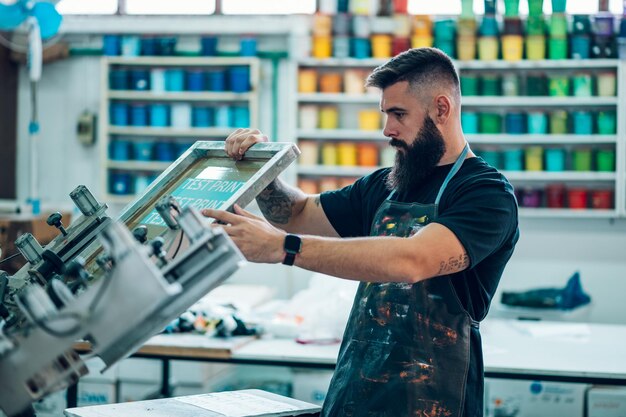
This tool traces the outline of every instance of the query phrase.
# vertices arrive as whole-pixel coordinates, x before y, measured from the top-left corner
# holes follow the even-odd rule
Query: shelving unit
[[[500,96],[474,96],[464,95],[462,99],[463,111],[476,112],[484,111],[497,113],[541,111],[547,113],[568,109],[570,120],[575,112],[592,112],[595,118],[600,111],[616,112],[616,128],[612,134],[575,134],[572,129],[568,133],[550,134],[466,133],[466,138],[477,154],[484,149],[499,152],[515,148],[525,151],[530,147],[540,147],[544,149],[561,149],[565,152],[567,166],[557,172],[544,170],[532,171],[507,170],[504,166],[498,167],[520,192],[532,187],[543,187],[553,184],[589,189],[589,205],[588,209],[531,207],[521,207],[520,214],[525,217],[570,218],[613,218],[626,216],[626,125],[620,116],[625,108],[626,95],[623,64],[619,60],[599,59],[595,60],[557,60],[509,62],[503,61],[455,61],[459,73],[500,75],[514,73],[523,78],[529,74],[557,75],[572,77],[581,73],[595,74],[610,72],[615,74],[617,87],[615,96]],[[326,144],[356,143],[379,146],[381,156],[389,140],[382,135],[382,123],[378,130],[361,130],[355,122],[358,111],[362,109],[378,109],[380,96],[376,93],[365,91],[361,94],[338,92],[298,92],[298,77],[301,70],[315,69],[318,75],[350,69],[368,72],[387,61],[376,59],[324,59],[302,58],[293,64],[294,91],[292,132],[295,141],[303,145],[316,144],[318,149],[317,163],[312,163],[312,157],[297,167],[299,180],[318,180],[320,184],[326,179],[337,177],[339,185],[345,185],[347,180],[371,173],[382,165],[389,165],[389,157],[374,166],[358,166],[322,163],[322,147]],[[333,105],[339,113],[339,127],[328,129],[305,127],[299,123],[301,106],[320,108]],[[575,171],[572,165],[573,151],[592,149],[594,163],[591,170]],[[591,198],[593,191],[609,189],[613,194],[612,208],[592,208]],[[614,153],[614,171],[604,172],[596,170],[596,154],[599,149]],[[305,159],[304,150],[301,161]]]
[[[252,57],[235,57],[231,58],[209,57],[106,57],[102,59],[101,84],[101,99],[99,129],[103,198],[107,202],[123,204],[130,202],[136,193],[167,167],[189,145],[198,140],[223,140],[238,127],[234,125],[224,126],[194,126],[193,120],[188,120],[188,125],[180,127],[172,126],[168,120],[168,125],[151,126],[149,121],[142,126],[120,125],[113,123],[111,109],[112,103],[123,103],[128,106],[135,104],[142,105],[152,111],[155,105],[163,105],[169,109],[175,104],[189,104],[192,109],[198,106],[215,110],[218,106],[232,108],[245,108],[250,127],[258,125],[259,115],[259,87],[260,65],[258,58]],[[200,73],[203,78],[210,72],[223,72],[225,88],[221,91],[211,91],[208,84],[199,90],[191,92],[187,80],[182,91],[155,89],[112,88],[110,77],[112,71],[132,71],[138,69],[150,72],[155,69],[160,69],[166,72],[170,70],[182,70],[186,76],[189,71]],[[151,144],[169,144],[173,150],[172,158],[161,160],[155,151],[151,157],[138,158],[133,153],[132,146],[141,142]],[[248,75],[248,91],[233,91],[229,89],[228,80],[229,71],[235,68],[246,68]],[[113,156],[110,147],[116,141],[128,142],[131,147],[128,158],[118,158]],[[114,176],[119,174],[123,175],[124,180],[130,182],[120,189],[116,185]]]

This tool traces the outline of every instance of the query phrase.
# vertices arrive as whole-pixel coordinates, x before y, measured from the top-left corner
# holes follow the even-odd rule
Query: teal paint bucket
[[[471,112],[462,112],[461,117],[462,130],[466,134],[479,134],[479,118],[477,113]]]
[[[508,171],[523,171],[523,163],[524,153],[522,149],[508,149],[503,152],[504,169]]]
[[[593,134],[593,115],[591,112],[583,111],[576,111],[572,113],[573,133],[580,135],[589,135]]]
[[[599,111],[598,114],[598,134],[609,135],[614,135],[616,132],[616,113],[613,111]]]
[[[481,78],[480,85],[480,94],[483,96],[497,96],[501,95],[501,78],[496,75],[485,75]]]
[[[495,168],[499,169],[503,169],[502,162],[502,156],[499,151],[491,150],[481,150],[477,152],[480,157],[488,164]]]
[[[548,118],[546,113],[542,112],[528,112],[527,116],[528,134],[546,134],[548,131]]]
[[[555,148],[544,149],[545,165],[545,170],[552,172],[561,172],[565,170],[566,155],[564,150]]]
[[[462,96],[475,96],[479,94],[479,77],[475,75],[463,75],[460,78],[461,90]]]
[[[577,97],[589,97],[593,96],[593,78],[591,74],[583,73],[585,74],[578,74],[574,75],[572,81],[573,91],[573,95]]]

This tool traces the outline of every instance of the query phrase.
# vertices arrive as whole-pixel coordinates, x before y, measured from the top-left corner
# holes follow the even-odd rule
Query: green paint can
[[[497,75],[485,74],[481,79],[481,83],[480,94],[483,96],[499,96],[501,93],[501,78]]]
[[[480,113],[480,132],[483,134],[498,134],[502,132],[502,116],[497,113]]]
[[[549,120],[550,128],[550,134],[567,134],[568,132],[567,123],[568,125],[568,115],[567,111],[559,110],[560,111],[555,111],[550,114],[550,122]]]
[[[526,22],[526,34],[529,36],[544,36],[546,31],[546,26],[545,21],[543,15],[529,15]]]
[[[573,162],[573,171],[592,171],[592,153],[591,149],[585,148],[580,149],[574,150],[572,162]]]
[[[477,96],[479,93],[479,77],[475,75],[471,75],[467,74],[468,75],[461,75],[460,80],[461,88],[461,92],[463,96]]]
[[[573,95],[577,97],[591,97],[593,94],[593,78],[591,74],[587,73],[581,73],[573,75]]]
[[[568,55],[568,40],[566,36],[562,37],[550,37],[548,47],[548,59],[554,60],[567,59]]]
[[[539,16],[543,15],[543,0],[528,0],[529,14],[529,16]]]
[[[612,149],[599,149],[596,154],[596,165],[597,171],[606,172],[615,172],[615,151]]]
[[[553,14],[550,19],[549,28],[549,33],[551,37],[566,37],[568,33],[567,26],[568,24],[566,16],[562,14]]]
[[[549,95],[555,97],[562,97],[569,96],[570,88],[570,82],[568,77],[563,75],[550,75],[549,78]]]
[[[531,75],[529,74],[526,79],[526,92],[528,96],[547,96],[547,79],[543,74],[537,75]]]

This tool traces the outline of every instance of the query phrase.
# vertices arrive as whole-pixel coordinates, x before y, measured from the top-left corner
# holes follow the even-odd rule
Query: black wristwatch
[[[296,235],[290,234],[286,234],[284,244],[285,257],[282,263],[286,265],[292,266],[295,261],[296,255],[301,252],[302,245],[302,241],[300,237]]]

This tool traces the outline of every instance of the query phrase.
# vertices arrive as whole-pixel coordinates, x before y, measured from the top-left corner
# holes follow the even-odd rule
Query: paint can
[[[338,72],[326,72],[320,74],[319,78],[319,82],[320,92],[325,93],[342,93],[342,74]]]
[[[168,69],[165,73],[165,87],[166,91],[179,92],[184,91],[184,80],[185,74],[182,69]]]
[[[567,59],[568,55],[568,40],[566,35],[561,37],[549,37],[548,58],[552,60],[556,60]]]
[[[523,149],[511,148],[513,149],[508,149],[503,152],[504,165],[504,169],[508,171],[523,171]]]
[[[480,93],[483,96],[501,96],[501,89],[502,81],[499,75],[489,74],[484,74],[481,78],[480,84],[481,88]]]
[[[383,34],[372,34],[371,38],[372,57],[380,59],[389,58],[392,56],[392,39],[391,35]]]
[[[313,57],[320,59],[330,58],[332,55],[332,37],[328,36],[313,36],[312,41],[313,42],[312,49],[312,53]]]
[[[300,141],[298,144],[301,154],[299,158],[299,165],[308,166],[313,166],[318,164],[319,150],[318,143],[314,141]]]
[[[578,73],[573,76],[573,95],[577,97],[591,97],[593,94],[593,79],[591,73]]]
[[[593,134],[593,116],[591,112],[585,111],[576,111],[572,113],[573,121],[573,133],[580,135],[589,135]]]
[[[415,35],[411,37],[411,44],[412,48],[432,47],[433,46],[434,38],[431,36],[415,36]]]
[[[526,94],[529,96],[544,96],[548,94],[547,82],[547,78],[541,74],[537,75],[533,75],[529,73],[526,78]]]
[[[348,94],[363,94],[365,91],[365,79],[366,75],[363,70],[355,69],[346,69],[344,72],[343,82],[344,88],[344,92]]]
[[[110,175],[109,190],[111,194],[120,195],[125,195],[132,194],[132,186],[131,188],[132,180],[131,173],[113,171]]]
[[[251,88],[250,83],[250,74],[249,67],[243,66],[238,67],[233,67],[228,71],[229,77],[230,91],[237,93],[244,93],[250,91]]]
[[[371,47],[369,38],[351,38],[350,43],[351,41],[351,56],[358,59],[370,58],[371,51]]]
[[[573,170],[580,172],[587,172],[592,170],[592,153],[591,149],[585,148],[581,148],[573,151]]]
[[[226,91],[226,72],[222,68],[217,70],[211,70],[206,73],[206,84],[208,91],[215,91],[217,92]]]
[[[410,49],[411,47],[411,42],[409,37],[396,37],[392,39],[392,55],[395,56]]]
[[[315,69],[304,69],[300,68],[298,74],[298,93],[313,93],[317,92],[317,84],[318,74]]]
[[[156,41],[154,37],[142,37],[140,41],[141,47],[141,55],[144,56],[155,56],[156,54],[156,47],[157,49]]]
[[[546,199],[547,207],[555,209],[563,208],[565,207],[566,187],[562,184],[551,184],[546,186],[545,190],[546,194]]]
[[[596,153],[596,170],[602,172],[615,172],[615,150],[611,149],[598,149]]]
[[[340,166],[357,166],[357,147],[356,143],[352,142],[341,142],[337,145],[338,149],[338,162]]]
[[[239,55],[246,57],[253,57],[257,55],[257,42],[256,38],[250,37],[245,37],[240,40],[240,50]]]
[[[541,35],[530,35],[526,37],[526,58],[529,60],[544,60],[546,57],[546,40],[545,36]]]
[[[346,13],[339,13],[333,14],[332,21],[332,34],[337,36],[346,37],[350,35],[350,31],[351,19],[350,15]]]
[[[232,127],[233,123],[232,118],[232,113],[229,107],[224,105],[215,107],[215,127],[224,128]]]
[[[591,38],[586,35],[575,35],[571,37],[571,50],[572,59],[588,59],[590,56],[591,42]]]
[[[478,54],[479,60],[497,60],[499,52],[499,38],[495,36],[485,37],[487,36],[482,36],[478,38]]]
[[[322,146],[322,164],[326,166],[334,166],[338,164],[337,146],[333,143],[324,143]]]
[[[477,113],[473,112],[461,112],[461,119],[462,129],[465,134],[479,134],[479,118]]]
[[[150,127],[166,127],[169,125],[168,120],[169,106],[165,104],[157,104],[159,103],[150,105]]]
[[[133,155],[135,160],[142,161],[151,161],[153,157],[153,142],[149,141],[133,141]]]
[[[528,208],[537,208],[541,207],[543,192],[542,190],[533,188],[526,188],[522,190],[521,206]]]
[[[548,119],[546,113],[542,112],[528,112],[527,116],[528,134],[546,134],[548,131]]]
[[[503,35],[502,38],[502,56],[505,61],[520,61],[523,57],[523,46],[524,38],[520,35]]]
[[[373,144],[362,143],[357,146],[358,151],[357,156],[357,162],[359,166],[374,167],[378,166],[379,153],[379,149],[377,145]]]
[[[319,116],[318,118],[319,110],[316,105],[300,105],[298,114],[299,118],[299,128],[304,130],[308,130],[317,129],[319,125]]]
[[[117,102],[113,102],[110,107],[110,121],[112,125],[119,126],[128,126],[129,122],[129,107],[127,103]]]
[[[598,134],[607,135],[614,135],[616,132],[616,115],[615,111],[599,111],[598,114]]]
[[[204,106],[194,106],[192,109],[192,126],[198,128],[206,128],[211,127],[214,123],[214,110],[212,107]]]
[[[507,113],[505,117],[505,133],[510,134],[522,134],[526,133],[526,115],[523,113]]]
[[[481,158],[488,164],[495,168],[499,169],[503,168],[502,163],[502,157],[501,153],[495,150],[481,149],[478,153]]]
[[[333,17],[328,14],[317,13],[313,15],[311,33],[315,36],[331,36],[333,31]],[[347,34],[349,26],[345,29]],[[342,30],[343,28],[339,27],[336,29]],[[339,21],[335,17],[335,22]]]
[[[529,16],[542,16],[543,14],[543,0],[528,0],[528,4]]]
[[[614,196],[613,190],[593,190],[591,193],[591,209],[612,209],[614,206]]]
[[[460,81],[461,91],[463,96],[475,96],[479,94],[479,77],[474,74],[462,74],[460,77]]]
[[[120,55],[121,45],[121,38],[117,35],[103,35],[103,55],[108,56],[116,56]]]
[[[498,134],[502,132],[502,116],[497,113],[480,113],[480,133],[485,134]]]
[[[545,157],[545,167],[546,171],[555,172],[561,172],[565,170],[565,150],[558,148],[549,148],[544,151]]]
[[[203,36],[201,39],[201,49],[200,51],[202,56],[218,56],[218,37],[214,36]]]
[[[129,73],[127,70],[119,69],[114,69],[109,72],[109,88],[112,90],[129,90]]]
[[[130,122],[131,126],[138,127],[143,127],[148,126],[148,109],[147,105],[140,103],[132,103],[130,106]]]
[[[457,37],[457,56],[458,60],[463,61],[470,61],[476,59],[477,43],[477,38],[474,36],[462,35]]]
[[[570,88],[570,82],[568,76],[564,75],[551,75],[548,82],[549,88],[549,95],[553,97],[562,97],[569,96]]]
[[[550,20],[549,26],[548,28],[548,32],[551,37],[566,37],[568,33],[567,26],[567,17],[563,14],[552,14]]]
[[[136,174],[134,177],[134,186],[133,186],[135,193],[141,193],[147,189],[151,182],[151,178],[149,175],[141,174]]]
[[[381,129],[381,112],[377,109],[364,109],[358,111],[358,125],[360,130],[366,130],[375,131]]]
[[[321,106],[319,109],[319,129],[338,129],[338,111],[337,107],[333,106]]]
[[[130,86],[132,90],[137,90],[144,91],[150,89],[149,78],[149,71],[145,69],[135,69],[130,71]]]
[[[515,73],[510,73],[508,72],[503,75],[502,80],[502,92],[504,96],[515,97],[521,95],[520,86],[520,77]]]
[[[141,55],[141,44],[139,36],[134,36],[126,35],[122,36],[121,45],[121,55],[127,57],[135,57]]]
[[[613,72],[604,72],[602,73],[598,73],[596,78],[597,88],[597,92],[598,96],[605,97],[614,97],[616,94],[616,74]]]
[[[350,37],[346,36],[335,36],[332,41],[333,43],[332,47],[333,49],[333,56],[336,58],[348,58],[350,55]]]
[[[205,80],[205,73],[201,70],[187,70],[186,73],[186,85],[188,91],[203,91],[206,89]]]
[[[588,198],[588,190],[581,188],[573,188],[568,190],[567,195],[568,193],[568,204],[569,208],[574,209],[586,209],[588,206],[587,200]]]
[[[559,111],[554,111],[550,114],[550,118],[549,122],[550,126],[550,134],[568,134],[568,115],[567,111],[561,110],[557,110]]]
[[[166,91],[166,73],[165,69],[161,68],[152,68],[150,71],[150,83],[151,91],[155,93],[161,93]]]
[[[130,155],[131,145],[129,141],[121,140],[112,140],[109,144],[109,159],[117,161],[127,161],[131,159]]]
[[[238,128],[246,128],[250,127],[250,114],[248,106],[237,106],[231,108],[233,115],[233,127]]]
[[[171,143],[167,142],[156,142],[154,146],[154,150],[155,160],[160,161],[172,161],[176,159],[176,154],[174,148]]]
[[[192,107],[190,103],[175,103],[171,105],[171,124],[172,128],[181,129],[189,129],[191,126],[191,111]]]
[[[525,171],[543,171],[544,168],[543,163],[543,148],[540,146],[531,146],[525,149]]]

